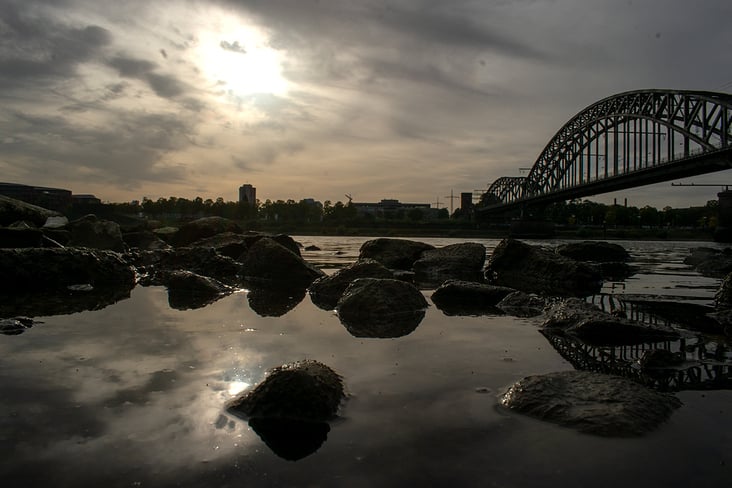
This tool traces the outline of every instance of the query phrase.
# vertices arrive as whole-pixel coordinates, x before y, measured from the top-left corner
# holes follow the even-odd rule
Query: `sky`
[[[240,184],[254,184],[259,199],[306,199],[369,202],[391,197],[406,202],[450,205],[449,195],[486,189],[497,177],[522,175],[520,168],[531,167],[549,140],[573,116],[600,99],[629,90],[660,88],[732,92],[732,3],[728,0],[431,0],[113,0],[0,0],[0,181],[65,188],[115,202],[174,196],[237,200]],[[591,198],[606,203],[627,198],[629,205],[680,206],[702,205],[720,190],[714,187],[674,187],[665,183]],[[682,180],[695,183],[732,184],[732,171]]]

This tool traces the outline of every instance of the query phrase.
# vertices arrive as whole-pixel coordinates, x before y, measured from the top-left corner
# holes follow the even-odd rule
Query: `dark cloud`
[[[242,54],[246,54],[246,49],[239,44],[239,40],[232,43],[224,40],[220,42],[220,47],[225,50]]]
[[[108,65],[118,71],[119,75],[126,78],[133,78],[146,82],[149,87],[159,96],[165,98],[174,98],[186,92],[184,86],[175,76],[160,74],[156,72],[157,66],[155,63],[142,59],[119,56],[108,61]]]

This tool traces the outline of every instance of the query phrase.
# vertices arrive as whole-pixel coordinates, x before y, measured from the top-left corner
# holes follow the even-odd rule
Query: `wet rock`
[[[685,359],[680,354],[664,349],[652,349],[644,352],[640,359],[637,361],[642,370],[655,369],[672,369],[683,364]]]
[[[199,240],[225,232],[241,233],[242,229],[235,221],[221,217],[213,216],[211,217],[206,217],[194,220],[183,225],[179,229],[175,234],[171,236],[171,243],[175,246],[180,247],[187,246]]]
[[[58,289],[64,289],[70,285],[91,284],[94,288],[108,286],[112,287],[134,285],[135,274],[132,268],[116,253],[109,251],[80,248],[29,248],[27,249],[0,249],[0,274],[3,278],[0,282],[0,291],[12,293]]]
[[[179,310],[195,309],[204,307],[231,293],[233,289],[213,278],[204,276],[188,271],[177,270],[165,274],[165,283],[168,289],[168,297],[169,305],[173,308]]]
[[[103,249],[124,252],[126,248],[119,226],[116,222],[98,219],[95,215],[87,215],[69,223],[69,228],[71,232],[71,239],[68,245],[74,247],[85,247],[95,249]]]
[[[320,250],[322,249],[315,245],[309,245],[304,248],[305,251],[311,251],[309,252],[316,251],[322,251]]]
[[[627,250],[618,244],[601,241],[584,241],[580,242],[575,242],[561,245],[556,248],[556,252],[563,256],[580,261],[601,262],[626,262],[630,260],[630,255]]]
[[[550,250],[538,246],[534,246],[512,239],[504,239],[495,248],[489,260],[485,276],[491,284],[514,288],[525,292],[551,296],[588,296],[599,292],[602,284],[602,276],[597,267],[561,256]]]
[[[43,290],[43,293],[24,291],[5,294],[0,302],[0,317],[13,317],[19,315],[31,317],[36,317],[71,314],[86,311],[100,310],[120,301],[130,298],[131,290],[136,286],[134,282],[111,285],[102,285],[92,286],[88,284],[72,285],[61,288]]]
[[[301,303],[307,293],[305,287],[284,287],[280,288],[262,287],[255,285],[248,285],[249,290],[247,297],[250,308],[258,315],[264,317],[279,317],[284,315]]]
[[[34,228],[22,228],[0,227],[0,248],[18,248],[41,247],[43,243],[43,233],[40,229]]]
[[[362,278],[352,282],[339,300],[337,306],[338,315],[342,323],[351,334],[357,337],[379,337],[383,338],[404,336],[414,331],[423,318],[428,305],[422,293],[414,286],[406,282],[394,279],[382,279]]]
[[[179,228],[170,226],[163,227],[155,228],[151,231],[161,239],[168,243],[172,243],[176,234],[179,230]]]
[[[423,251],[419,259],[413,265],[416,280],[421,283],[438,285],[447,280],[481,281],[486,257],[486,249],[483,244],[468,242],[445,246],[441,248]]]
[[[345,291],[348,286],[355,280],[361,278],[394,278],[393,273],[377,261],[370,259],[356,261],[356,262],[342,269],[331,275],[319,278],[311,284],[308,291],[314,304],[322,309],[331,310],[335,308],[338,301]]]
[[[0,334],[9,335],[17,335],[32,327],[36,324],[42,322],[35,321],[31,318],[27,317],[14,317],[10,318],[0,319]]]
[[[626,309],[631,308],[638,311],[647,313],[657,318],[663,319],[678,326],[688,329],[708,333],[720,333],[722,330],[718,322],[708,315],[715,310],[711,307],[696,303],[681,302],[682,298],[666,297],[656,297],[644,295],[620,295],[619,300],[626,304]]]
[[[272,369],[265,379],[252,390],[240,395],[228,402],[226,409],[232,413],[252,418],[286,419],[310,422],[325,422],[336,417],[341,401],[345,398],[342,380],[338,374],[326,365],[314,360],[302,360]]]
[[[45,229],[63,229],[67,227],[69,223],[68,217],[62,216],[52,216],[47,218],[46,222],[41,226]]]
[[[724,250],[702,247],[691,249],[691,255],[684,258],[684,263],[693,266],[698,272],[704,276],[718,278],[723,278],[732,271],[732,249],[726,247]]]
[[[299,256],[269,237],[263,237],[253,244],[242,261],[246,280],[270,286],[300,287],[305,288],[318,278],[326,274],[309,264]]]
[[[239,260],[242,255],[246,253],[249,247],[253,242],[261,236],[229,232],[224,232],[219,234],[196,241],[189,246],[192,247],[200,247],[213,248],[219,254],[230,257],[235,260]]]
[[[37,227],[42,227],[49,217],[62,216],[59,212],[53,211],[12,198],[0,194],[0,226],[8,226],[14,222],[25,220]]]
[[[649,326],[604,312],[595,306],[576,298],[568,298],[552,306],[547,313],[548,317],[542,326],[546,329],[573,337],[595,346],[608,345],[622,345],[655,342],[678,338],[678,333],[669,328],[662,328],[658,326]]]
[[[635,268],[624,262],[602,262],[598,263],[602,276],[605,280],[616,281],[621,281],[626,279],[636,273]]]
[[[164,273],[179,270],[183,270],[214,278],[228,285],[235,285],[240,282],[243,266],[229,257],[221,256],[213,248],[187,247],[160,250],[154,251],[143,251],[129,254],[129,258],[132,263],[145,278],[140,281],[143,286],[164,284]]]
[[[523,378],[512,386],[501,398],[501,404],[507,408],[539,419],[575,429],[584,433],[610,437],[625,437],[640,436],[654,430],[666,420],[681,403],[677,398],[669,394],[657,392],[625,378],[597,373],[578,371],[566,371]]]
[[[529,294],[519,291],[515,291],[505,297],[501,301],[497,303],[496,307],[509,315],[526,318],[541,315],[549,303],[549,300],[534,294]]]
[[[503,287],[467,281],[449,280],[444,283],[431,295],[431,299],[436,306],[447,315],[475,315],[498,314],[504,313],[496,305],[515,290],[511,288]]]
[[[157,236],[154,232],[147,230],[141,231],[129,232],[122,235],[125,244],[130,248],[135,248],[141,250],[148,250],[169,249],[171,246]]]
[[[715,299],[715,308],[718,310],[723,310],[732,309],[732,273],[730,273],[725,276],[720,285],[720,286],[715,294],[714,301]]]
[[[436,249],[435,247],[425,243],[403,239],[379,238],[364,243],[360,248],[359,259],[373,259],[380,262],[387,268],[394,269],[411,270],[413,265],[421,256],[424,251]]]

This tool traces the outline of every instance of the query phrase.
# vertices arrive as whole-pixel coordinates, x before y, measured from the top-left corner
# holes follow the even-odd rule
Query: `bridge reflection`
[[[670,319],[651,312],[644,305],[620,299],[617,295],[603,295],[594,296],[589,300],[607,312],[622,312],[630,319],[650,325],[682,328],[681,339],[632,345],[614,346],[597,346],[545,329],[540,331],[556,351],[576,369],[623,376],[660,390],[669,391],[717,389],[732,389],[732,344],[729,337],[688,330],[689,322]],[[675,360],[666,364],[654,364],[648,359],[658,355]]]

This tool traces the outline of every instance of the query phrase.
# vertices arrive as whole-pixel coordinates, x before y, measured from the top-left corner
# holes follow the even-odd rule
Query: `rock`
[[[623,437],[640,436],[652,431],[669,418],[673,411],[682,404],[674,395],[657,392],[623,377],[580,371],[566,371],[526,377],[514,384],[501,398],[501,404],[507,408],[539,419],[575,429],[584,433],[610,437]]]
[[[345,291],[337,303],[337,309],[339,318],[348,331],[356,337],[380,337],[384,338],[405,336],[415,330],[423,318],[428,305],[423,295],[416,287],[406,282],[394,279],[382,279],[362,278],[354,281]]]
[[[392,269],[396,269],[411,270],[413,265],[421,256],[424,251],[435,249],[434,246],[424,243],[403,239],[380,238],[364,242],[360,249],[359,259],[373,259],[380,262],[386,267]]]
[[[236,397],[229,402],[226,407],[232,413],[252,418],[286,419],[310,422],[321,422],[330,420],[336,417],[340,403],[345,397],[341,377],[325,364],[312,360],[303,360],[273,368],[265,379],[252,390]]]
[[[314,281],[310,286],[308,291],[314,304],[322,309],[331,310],[335,308],[338,301],[347,288],[355,279],[362,278],[394,278],[393,273],[377,261],[370,259],[356,261],[356,262],[344,268],[329,276],[324,276]]]
[[[222,233],[196,241],[189,246],[192,247],[200,247],[213,248],[219,254],[230,257],[235,260],[239,260],[241,256],[246,254],[250,245],[260,238],[260,235],[248,235],[231,232],[222,232]]]
[[[732,272],[732,249],[728,248],[722,250],[704,247],[690,249],[691,255],[684,258],[684,263],[692,266],[701,274],[708,277],[721,278]]]
[[[730,273],[725,276],[720,285],[720,286],[715,294],[714,300],[715,302],[715,308],[718,310],[723,310],[732,309],[732,273]]]
[[[228,257],[221,256],[212,248],[183,247],[179,248],[136,252],[129,255],[131,261],[141,275],[147,275],[141,282],[142,286],[164,284],[164,273],[179,270],[190,271],[200,275],[214,278],[223,283],[234,286],[240,283],[243,270],[243,265]]]
[[[65,287],[45,290],[41,294],[37,291],[22,291],[5,294],[4,300],[0,301],[0,317],[13,317],[19,315],[31,317],[36,317],[71,314],[86,311],[100,310],[119,301],[130,298],[131,291],[135,285],[134,281],[115,285],[93,286],[86,284],[69,285]]]
[[[552,251],[536,246],[532,246],[513,239],[504,239],[495,248],[489,260],[485,276],[491,284],[513,288],[529,293],[534,293],[551,296],[589,296],[600,291],[602,283],[602,277],[597,267],[561,256]]]
[[[636,273],[635,269],[631,266],[624,262],[602,262],[598,263],[602,276],[605,280],[616,281],[622,281]]]
[[[15,317],[9,318],[0,319],[0,334],[9,335],[18,335],[22,333],[27,329],[31,328],[34,325],[42,322],[35,321],[31,318],[27,317]]]
[[[12,198],[0,194],[0,226],[8,226],[14,222],[24,220],[32,223],[38,227],[42,227],[49,217],[62,216],[59,212],[53,211]]]
[[[168,297],[169,305],[173,308],[179,310],[195,309],[204,307],[231,293],[233,289],[213,278],[204,276],[188,271],[177,270],[170,272],[165,275],[165,283],[168,289]]]
[[[287,286],[288,288],[299,287],[305,288],[318,278],[326,274],[315,268],[300,257],[271,238],[265,236],[253,244],[242,261],[246,280],[263,285],[278,286]]]
[[[547,313],[548,317],[542,326],[546,329],[573,337],[595,346],[625,345],[655,342],[679,338],[678,333],[671,329],[654,326],[649,326],[604,312],[595,306],[577,298],[570,298],[561,301],[553,306]]]
[[[258,315],[264,317],[279,317],[284,315],[301,303],[305,296],[307,290],[303,287],[299,287],[289,288],[285,286],[281,288],[250,286],[247,297],[250,308]]]
[[[561,245],[556,248],[556,252],[563,256],[580,261],[601,262],[626,262],[630,260],[630,255],[627,250],[618,244],[601,241],[584,241],[580,242],[575,242]]]
[[[69,223],[69,228],[71,232],[71,240],[68,246],[77,247],[85,247],[95,249],[103,249],[123,252],[127,249],[121,233],[119,225],[115,222],[99,219],[93,215],[88,215]]]
[[[495,306],[509,294],[516,291],[511,288],[503,287],[467,281],[448,280],[439,287],[431,296],[433,303],[447,315],[475,315],[498,314],[504,313]]]
[[[0,248],[18,248],[41,247],[43,243],[43,233],[40,229],[34,228],[22,228],[0,227]]]
[[[67,227],[69,223],[68,217],[62,216],[52,216],[47,218],[46,222],[41,226],[45,229],[62,229]]]
[[[142,231],[138,231],[126,233],[122,235],[123,240],[128,247],[143,250],[148,250],[169,249],[171,246],[151,231],[144,230]]]
[[[315,245],[309,245],[304,248],[305,251],[313,252],[311,251],[322,251],[320,250],[322,249]]]
[[[722,329],[717,321],[708,316],[714,312],[714,308],[702,304],[685,302],[679,297],[656,297],[644,295],[639,296],[627,294],[617,296],[619,300],[625,304],[627,309],[646,313],[687,329],[708,333],[721,333]]]
[[[535,294],[530,294],[520,291],[515,291],[508,295],[499,302],[496,307],[505,313],[511,315],[525,318],[538,316],[542,314],[544,310],[548,305],[548,300]]]
[[[32,292],[45,290],[64,289],[70,285],[89,284],[95,288],[102,287],[133,286],[135,282],[135,272],[116,252],[78,248],[29,248],[25,249],[0,249],[0,274],[3,278],[0,282],[0,290],[7,293]]]
[[[221,217],[213,216],[211,217],[206,217],[194,220],[183,225],[179,229],[171,238],[173,245],[177,247],[187,246],[199,240],[225,232],[241,233],[242,229],[235,221]]]
[[[644,352],[638,361],[638,363],[642,370],[655,369],[672,369],[683,364],[685,359],[678,354],[665,349],[652,349]]]
[[[169,226],[164,226],[166,227],[161,227],[153,229],[152,232],[161,239],[168,243],[173,242],[175,236],[178,232],[180,228]]]
[[[486,257],[486,249],[483,244],[468,242],[445,246],[441,248],[423,251],[419,259],[413,265],[416,280],[421,283],[438,285],[447,280],[481,281]]]

